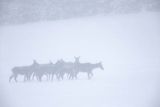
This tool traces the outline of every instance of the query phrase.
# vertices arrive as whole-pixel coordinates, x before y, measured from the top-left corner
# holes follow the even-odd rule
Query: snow
[[[19,25],[7,26],[1,26],[0,29],[0,107],[159,107],[160,105],[158,100],[160,97],[159,89],[160,59],[160,19],[160,13],[152,12],[153,13],[144,12],[136,14],[117,15],[113,14],[72,19],[42,22]],[[17,83],[13,82],[9,83],[8,79],[11,74],[11,69],[15,66],[31,65],[34,58],[40,63],[47,63],[51,60],[55,62],[62,57],[65,61],[74,61],[74,56],[81,56],[80,62],[90,62],[95,63],[101,61],[103,62],[104,72],[98,69],[94,71],[94,76],[90,81],[85,74],[80,74],[78,80],[68,80],[48,82],[44,80],[41,84],[37,81],[28,82],[24,83],[21,81]]]

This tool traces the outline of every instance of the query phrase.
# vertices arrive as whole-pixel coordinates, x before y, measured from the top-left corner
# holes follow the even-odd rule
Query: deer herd
[[[59,60],[55,63],[49,62],[51,63],[45,64],[40,64],[35,60],[32,62],[34,63],[28,66],[19,66],[15,67],[12,69],[12,73],[10,77],[9,78],[9,82],[11,82],[13,80],[17,82],[20,75],[23,77],[24,81],[28,81],[35,80],[40,81],[44,80],[44,76],[47,80],[53,81],[55,79],[59,80],[63,80],[64,78],[71,79],[76,79],[78,78],[78,74],[84,72],[82,73],[86,73],[88,77],[88,79],[92,79],[90,78],[93,77],[93,70],[97,68],[101,68],[99,69],[104,70],[103,66],[101,62],[92,64],[93,63],[81,63],[79,60],[80,57],[75,57],[74,56],[75,60],[74,62],[65,62],[63,59]]]

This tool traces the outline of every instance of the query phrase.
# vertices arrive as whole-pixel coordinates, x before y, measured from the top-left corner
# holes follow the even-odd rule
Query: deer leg
[[[68,79],[71,79],[71,73],[69,71],[68,75]]]
[[[59,80],[59,74],[57,72],[56,77],[56,79]]]
[[[71,75],[73,81],[75,74],[74,76],[74,72],[71,72]]]
[[[88,79],[91,79],[91,75],[92,75],[90,71],[88,74]]]
[[[93,72],[91,72],[91,76],[93,77]]]
[[[51,80],[52,81],[53,81],[54,75],[52,72],[51,77],[52,75]]]
[[[68,77],[70,81],[72,77],[71,74],[71,73],[68,73]]]
[[[48,76],[49,74],[49,82],[51,79],[51,74],[49,72]]]
[[[77,79],[77,77],[78,73],[76,71],[74,74],[75,79]]]
[[[11,82],[11,81],[14,76],[14,74],[12,74],[9,78],[9,82]]]
[[[31,80],[32,74],[29,74],[28,79],[30,82]]]
[[[33,76],[33,80],[35,77],[38,82],[39,80],[39,75],[34,73]]]
[[[35,73],[33,73],[32,77],[32,81],[33,79],[34,81]]]
[[[41,83],[42,79],[42,76],[39,76],[39,80]]]
[[[88,73],[88,79],[90,79],[90,73]]]
[[[28,81],[29,79],[29,74],[25,74],[24,77],[24,82]]]
[[[24,83],[27,79],[27,75],[24,75]]]
[[[16,74],[15,74],[14,79],[17,83],[17,79],[18,75]]]
[[[50,74],[49,73],[45,75],[47,75],[47,81],[51,80],[50,79]]]

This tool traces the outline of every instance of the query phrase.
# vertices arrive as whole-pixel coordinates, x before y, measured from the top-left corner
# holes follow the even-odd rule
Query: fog
[[[158,0],[33,0],[1,0],[0,3],[0,25],[22,24],[25,23],[35,22],[47,20],[58,20],[74,18],[82,17],[91,16],[102,14],[106,15],[115,13],[116,14],[121,14],[138,13],[142,11],[147,11],[152,12],[154,11],[159,12],[160,10],[160,1]]]
[[[125,0],[121,0],[121,2],[114,0],[101,1],[106,2],[111,1],[112,5],[102,7],[102,5],[98,6],[99,1],[94,0],[94,2],[83,0],[81,2],[81,11],[74,11],[67,15],[57,16],[60,14],[65,13],[66,9],[65,9],[49,18],[48,15],[42,18],[42,7],[36,1],[34,2],[41,8],[36,17],[34,11],[28,10],[30,3],[35,3],[30,0],[26,1],[12,0],[14,1],[2,1],[1,2],[2,9],[0,18],[1,22],[0,31],[0,107],[54,107],[116,107],[160,107],[159,99],[160,97],[159,87],[160,63],[160,17],[158,1],[154,0],[147,0],[140,3],[133,0],[136,4],[136,9],[128,9],[126,5],[122,6],[127,2]],[[79,73],[77,79],[69,79],[66,77],[62,80],[53,79],[53,81],[47,81],[46,76],[43,77],[41,82],[36,79],[24,82],[24,76],[18,76],[17,78],[18,82],[13,81],[9,82],[9,78],[12,74],[12,69],[15,67],[30,66],[33,62],[34,59],[40,64],[56,63],[58,60],[62,59],[67,62],[75,62],[75,57],[77,57],[80,56],[79,63],[97,63],[102,62],[104,70],[98,69],[93,70],[93,76],[90,80],[85,73]],[[62,7],[74,1],[67,2],[67,0],[59,1],[59,2],[55,0],[55,7]],[[29,18],[25,17],[24,18],[16,16],[11,11],[27,14],[29,12],[33,12],[33,14],[29,15]],[[88,9],[83,7],[89,7],[90,3],[95,4],[93,7],[97,7],[95,14],[88,14],[93,9],[92,6]],[[22,7],[26,4],[27,12],[21,12],[17,6],[20,2]],[[71,5],[72,9],[75,10],[74,6],[77,6],[79,0],[77,0],[76,5]],[[14,7],[18,8],[18,12],[11,9],[10,8]],[[118,5],[120,7],[113,10],[113,7]],[[50,4],[51,1],[46,0],[46,4]],[[12,13],[8,13],[4,14],[4,10]],[[7,14],[11,19],[7,18]],[[48,11],[45,14],[52,12]],[[8,7],[7,4],[11,4]],[[86,5],[82,4],[85,2]],[[24,20],[19,20],[20,18]],[[34,18],[37,20],[32,20]]]

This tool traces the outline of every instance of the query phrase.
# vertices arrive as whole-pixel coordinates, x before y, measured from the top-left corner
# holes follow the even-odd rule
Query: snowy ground
[[[35,23],[22,25],[0,27],[0,107],[159,107],[160,91],[159,80],[160,72],[160,13],[138,13],[140,14],[117,15],[99,16],[56,21]],[[51,59],[54,63],[58,59],[62,58],[67,61],[74,61],[74,56],[81,56],[80,62],[90,62],[95,63],[101,61],[103,62],[104,72],[98,69],[94,71],[94,76],[91,80],[87,80],[86,74],[80,74],[78,80],[69,80],[49,82],[44,81],[40,83],[36,81],[24,83],[23,82],[15,83],[16,82],[9,83],[8,79],[11,74],[11,69],[15,66],[31,65],[34,58],[40,63],[48,63]]]

